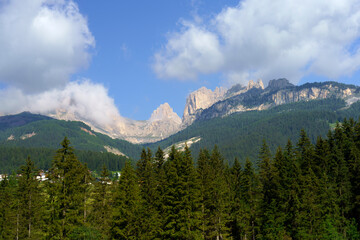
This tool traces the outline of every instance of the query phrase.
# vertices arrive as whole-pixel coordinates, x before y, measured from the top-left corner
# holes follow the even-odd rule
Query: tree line
[[[337,124],[334,130],[329,132],[326,139],[319,137],[314,145],[302,129],[300,136],[296,144],[290,141],[283,147],[279,147],[273,156],[266,142],[260,146],[258,161],[255,165],[247,158],[242,165],[237,158],[230,167],[216,146],[210,151],[202,148],[195,162],[188,146],[181,152],[173,147],[167,155],[159,147],[154,155],[150,149],[143,149],[136,166],[127,161],[118,181],[109,179],[109,171],[104,166],[100,178],[95,180],[85,165],[78,161],[68,140],[65,138],[55,156],[46,181],[40,182],[35,179],[37,171],[30,157],[20,169],[18,176],[13,175],[0,182],[0,239],[190,239],[354,239],[360,239],[359,227],[360,211],[360,122],[345,119],[342,123]]]

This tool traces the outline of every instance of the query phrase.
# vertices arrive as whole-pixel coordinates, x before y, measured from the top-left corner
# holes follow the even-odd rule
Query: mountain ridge
[[[360,98],[360,89],[358,86],[334,82],[307,83],[298,86],[294,85],[284,78],[270,80],[265,88],[261,79],[256,81],[250,80],[246,86],[237,84],[228,89],[218,87],[213,90],[203,87],[189,94],[186,100],[182,119],[175,113],[168,103],[161,104],[152,114],[148,120],[140,121],[129,119],[115,114],[112,119],[108,119],[102,123],[91,121],[89,117],[83,115],[70,109],[57,109],[44,115],[55,119],[73,121],[80,121],[91,127],[92,130],[109,136],[114,139],[123,139],[132,143],[141,144],[160,141],[192,125],[194,122],[206,120],[218,117],[224,117],[234,113],[252,111],[257,110],[262,111],[283,104],[301,101],[307,101],[316,99],[337,98],[344,99],[349,103],[357,102]],[[0,122],[0,128],[4,124]]]

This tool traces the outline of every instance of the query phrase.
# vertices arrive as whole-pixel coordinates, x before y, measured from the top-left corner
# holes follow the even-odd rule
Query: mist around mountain
[[[45,114],[45,115],[62,120],[82,121],[91,127],[94,131],[102,133],[114,138],[123,139],[138,144],[142,144],[160,141],[184,129],[192,124],[196,121],[222,117],[235,113],[257,110],[265,110],[283,104],[302,101],[331,98],[333,97],[355,102],[360,98],[359,87],[335,82],[309,83],[299,86],[292,85],[286,78],[269,80],[268,86],[265,87],[261,79],[254,81],[250,80],[246,86],[239,85],[234,85],[229,89],[221,88],[217,88],[213,91],[203,87],[189,94],[186,101],[182,118],[176,114],[168,103],[161,104],[152,114],[148,120],[138,121],[125,118],[117,114],[101,116],[102,121],[97,121],[91,120],[101,118],[99,117],[90,117],[81,112],[77,111],[75,107],[68,109],[56,109]],[[106,122],[103,118],[107,118]]]
[[[247,86],[236,85],[228,90],[219,88],[212,91],[203,87],[188,96],[182,120],[166,102],[155,110],[148,121],[137,121],[127,120],[126,124],[121,122],[123,129],[127,131],[127,137],[123,135],[113,135],[106,131],[80,121],[70,121],[75,115],[60,115],[66,117],[66,121],[26,112],[20,114],[0,117],[0,142],[4,152],[9,148],[21,148],[24,152],[34,149],[45,148],[50,151],[57,148],[61,139],[67,136],[78,151],[89,151],[113,155],[123,159],[130,158],[135,161],[139,158],[139,152],[145,146],[155,151],[158,146],[168,151],[173,144],[182,148],[187,144],[196,156],[202,148],[212,149],[216,144],[221,150],[225,158],[231,163],[236,156],[243,162],[247,156],[254,162],[257,157],[257,148],[263,139],[268,139],[270,150],[274,152],[277,146],[285,144],[288,139],[295,140],[300,130],[305,129],[309,134],[311,141],[315,142],[318,135],[325,136],[337,121],[341,121],[346,117],[351,117],[355,119],[359,118],[359,87],[334,82],[310,83],[299,86],[292,85],[287,79],[270,80],[269,84],[265,89],[261,80],[249,82]],[[45,160],[40,150],[34,155],[42,159],[42,166],[48,167],[51,160],[48,156]],[[16,159],[6,169],[12,169],[11,165],[17,166],[23,155],[13,156],[8,154],[8,159],[12,158]],[[134,144],[120,138],[131,139],[135,142],[146,142],[151,139],[150,143]]]

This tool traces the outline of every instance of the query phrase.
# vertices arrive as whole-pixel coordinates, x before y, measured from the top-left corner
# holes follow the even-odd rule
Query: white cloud
[[[183,32],[172,35],[169,40],[164,50],[155,55],[155,60],[154,69],[158,74],[159,77],[164,78],[178,78],[183,80],[190,79],[195,79],[198,73],[205,73],[203,74],[211,73],[218,70],[219,66],[223,65],[223,57],[220,51],[220,44],[216,35],[200,27],[190,23]]]
[[[81,15],[77,6],[74,2],[65,0],[10,0],[0,4],[0,81],[12,87],[16,87],[26,92],[40,92],[48,89],[65,85],[69,81],[69,76],[82,68],[86,67],[91,57],[89,51],[95,44],[95,40],[88,28],[86,18]]]
[[[90,51],[95,45],[95,40],[88,28],[87,20],[80,12],[76,4],[70,0],[0,0],[0,82],[4,83],[6,87],[0,91],[0,115],[19,113],[25,111],[47,115],[60,113],[72,119],[80,119],[99,126],[112,125],[115,119],[121,118],[113,99],[108,96],[108,91],[103,85],[92,83],[88,80],[76,82],[69,82],[69,77],[80,69],[87,66],[91,57]]]
[[[154,70],[159,77],[163,78],[194,79],[200,74],[220,72],[228,76],[231,82],[235,79],[239,82],[260,78],[267,80],[274,78],[286,77],[295,83],[307,74],[312,73],[332,78],[350,75],[360,68],[360,47],[353,44],[360,39],[360,2],[356,0],[306,0],[302,1],[282,0],[245,0],[240,2],[238,6],[225,8],[207,24],[194,22],[185,24],[180,32],[170,34],[165,47],[155,55]]]
[[[112,125],[114,120],[121,118],[112,98],[109,97],[107,89],[102,84],[94,84],[87,80],[79,82],[71,82],[61,89],[54,89],[40,93],[32,94],[27,94],[18,89],[12,88],[0,91],[0,111],[3,115],[28,111],[45,115],[54,114],[58,111],[65,111],[62,113],[70,114],[76,118],[91,122],[92,123],[99,126]]]

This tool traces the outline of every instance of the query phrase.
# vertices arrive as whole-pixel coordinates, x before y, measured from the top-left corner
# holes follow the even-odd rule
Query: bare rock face
[[[163,139],[179,131],[181,124],[181,119],[173,110],[168,103],[164,103],[157,108],[152,114],[149,120],[145,121],[139,121],[129,120],[128,127],[127,131],[123,133],[125,139],[131,142],[136,143],[155,142]]]
[[[294,87],[294,85],[290,83],[287,79],[281,78],[283,79],[276,79],[270,80],[267,89],[269,91],[276,91],[282,89],[293,87]]]
[[[182,120],[183,126],[184,127],[191,125],[194,121],[199,113],[204,109],[208,108],[209,107],[216,102],[217,102],[223,99],[225,95],[226,91],[226,89],[222,88],[217,88],[213,91],[204,87],[201,88],[189,94],[187,98],[185,107]]]
[[[47,115],[58,119],[81,121],[87,124],[95,131],[109,135],[111,137],[124,139],[133,143],[140,143],[155,142],[163,139],[190,125],[196,120],[205,120],[217,117],[223,117],[233,113],[257,110],[264,110],[278,105],[301,101],[330,98],[339,98],[344,99],[350,104],[360,99],[360,87],[332,82],[310,83],[299,86],[292,85],[288,80],[283,78],[271,80],[265,89],[261,79],[254,81],[250,80],[246,87],[239,84],[227,90],[223,88],[217,88],[213,91],[203,87],[189,94],[187,98],[182,120],[167,103],[160,105],[152,114],[149,120],[139,121],[128,119],[117,115],[104,124],[100,125],[92,122],[85,116],[67,109],[59,109],[55,112]]]
[[[246,89],[238,87],[239,91],[235,95],[233,90],[231,96],[221,101],[215,103],[210,107],[204,110],[197,116],[196,120],[206,120],[217,117],[223,117],[233,113],[257,110],[264,110],[279,105],[302,101],[306,101],[333,98],[343,99],[348,102],[348,104],[355,102],[360,98],[360,87],[332,82],[310,83],[299,86],[292,85],[287,79],[270,80],[268,87],[264,89],[260,87],[256,87],[256,84],[252,81],[250,81]]]
[[[255,82],[252,80],[249,81],[246,90],[251,90],[249,89],[255,88],[264,89],[264,85],[261,79],[258,79],[257,82]]]
[[[156,110],[154,110],[149,120],[150,122],[161,121],[170,121],[175,123],[173,124],[177,124],[180,125],[181,123],[181,119],[173,110],[168,103],[163,103],[165,104],[161,104]]]
[[[319,99],[324,99],[332,97],[337,98],[345,99],[353,95],[357,89],[348,87],[346,88],[341,88],[331,83],[329,83],[322,86],[312,86],[307,88],[297,89],[296,88],[290,91],[286,89],[280,90],[275,93],[271,95],[271,99],[275,105],[279,105],[289,103],[301,101],[305,101]]]
[[[114,116],[114,119],[107,124],[101,125],[101,126],[90,121],[80,114],[61,109],[58,109],[55,113],[49,114],[52,117],[63,120],[82,121],[91,127],[94,131],[102,133],[114,138],[119,138],[124,139],[133,143],[142,143],[159,141],[175,133],[180,130],[181,123],[181,119],[173,110],[168,103],[164,103],[157,108],[152,114],[149,120],[139,121],[129,119],[118,116]]]

